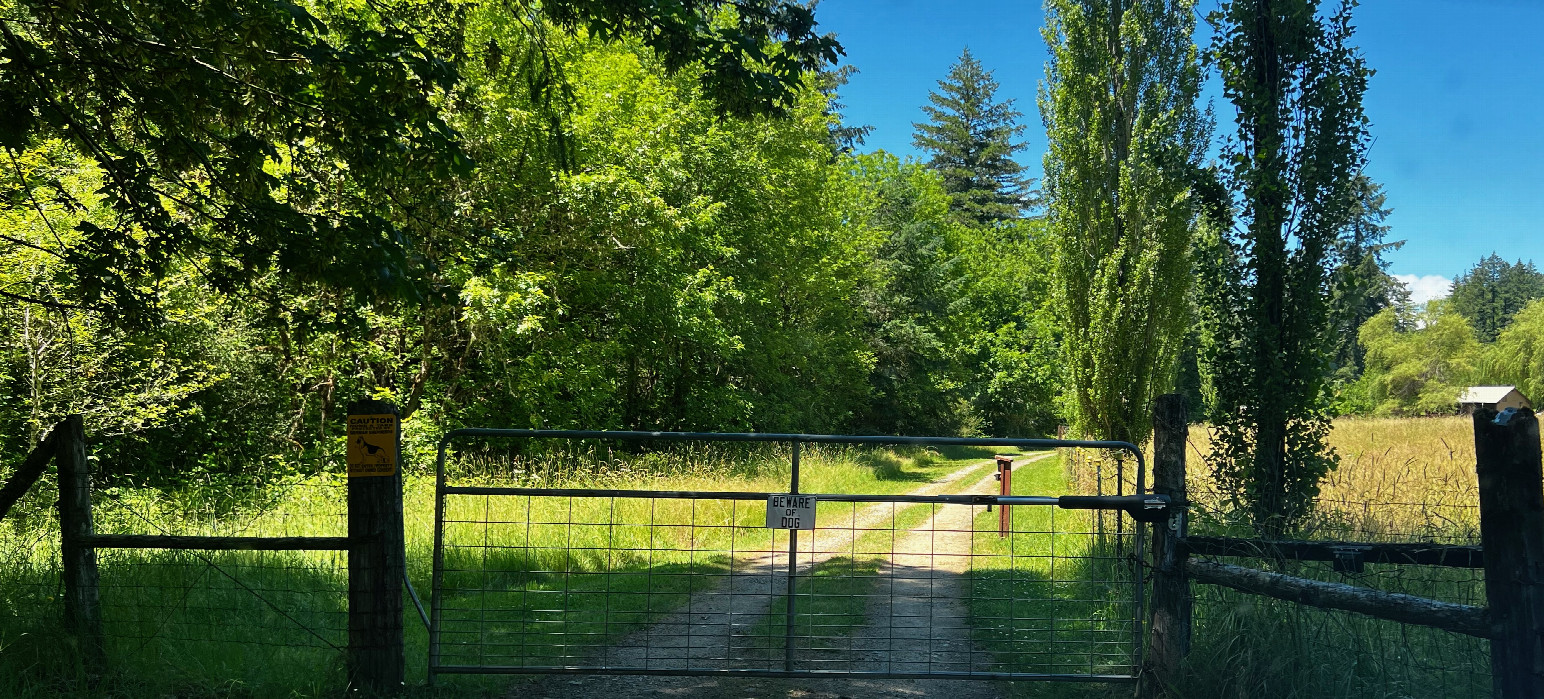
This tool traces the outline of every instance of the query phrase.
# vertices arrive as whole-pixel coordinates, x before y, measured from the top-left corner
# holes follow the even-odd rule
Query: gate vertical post
[[[402,688],[404,677],[404,617],[402,583],[405,571],[399,412],[392,403],[374,400],[359,400],[348,407],[348,491],[349,641],[347,664],[350,687],[376,694],[393,694]]]
[[[1492,627],[1491,653],[1493,696],[1502,699],[1544,696],[1544,464],[1541,456],[1539,424],[1530,408],[1498,413],[1484,407],[1473,414],[1488,613]]]
[[[1137,696],[1146,699],[1162,696],[1179,678],[1181,665],[1190,648],[1193,604],[1190,583],[1185,567],[1188,555],[1181,544],[1185,533],[1185,516],[1187,507],[1185,450],[1188,427],[1185,398],[1178,394],[1166,394],[1156,398],[1153,419],[1154,493],[1168,496],[1172,505],[1167,521],[1152,524],[1153,592],[1149,621],[1149,651],[1137,685]]]
[[[59,511],[61,527],[61,559],[64,582],[64,603],[67,625],[79,644],[82,661],[89,673],[101,668],[104,656],[97,561],[94,548],[85,542],[85,538],[93,534],[91,476],[87,457],[82,415],[71,415],[60,425],[55,457],[59,480]]]
[[[995,459],[998,472],[997,477],[999,484],[999,496],[1012,496],[1011,480],[1013,460],[1011,456],[996,455]],[[1007,537],[1011,529],[1012,524],[1011,511],[1011,505],[1005,504],[999,504],[999,537]]]
[[[789,529],[788,570],[786,592],[785,645],[784,670],[790,672],[794,670],[794,648],[796,605],[796,585],[798,534],[798,528]],[[800,465],[800,442],[794,441],[792,445],[792,460],[790,494],[798,495],[799,491]]]

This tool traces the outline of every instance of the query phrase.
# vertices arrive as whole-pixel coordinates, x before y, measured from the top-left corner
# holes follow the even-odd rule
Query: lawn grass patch
[[[1003,538],[990,535],[973,537],[973,565],[966,575],[967,606],[976,645],[993,654],[995,666],[1002,671],[1068,674],[1123,674],[1130,673],[1135,589],[1113,532],[1101,540],[1094,532],[1093,519],[1089,511],[1061,510],[1052,506],[1018,506],[1013,507],[1011,535]],[[1054,495],[1066,492],[1066,478],[1058,457],[1049,457],[1014,470],[1014,495]],[[1082,686],[1048,685],[1041,690],[1077,696],[1095,695],[1109,690]],[[973,527],[979,532],[997,532],[999,513],[979,512]]]

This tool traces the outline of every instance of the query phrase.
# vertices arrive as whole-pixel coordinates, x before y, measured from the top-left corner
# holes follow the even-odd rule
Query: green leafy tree
[[[931,155],[927,164],[941,175],[945,191],[952,195],[951,208],[978,222],[985,223],[1016,218],[1031,204],[1023,175],[1024,168],[1013,159],[1013,155],[1024,145],[1015,141],[1025,127],[1017,123],[1022,113],[1013,108],[1014,100],[997,101],[996,94],[999,85],[967,48],[929,97],[931,105],[922,107],[929,120],[925,123],[915,123],[914,146]]]
[[[953,434],[961,428],[956,406],[959,375],[951,349],[957,345],[958,327],[950,313],[950,301],[961,279],[956,247],[958,222],[950,213],[950,199],[937,174],[916,162],[903,162],[883,151],[853,158],[852,171],[867,196],[865,224],[880,236],[872,267],[873,275],[861,294],[867,318],[864,330],[875,362],[870,381],[873,394],[868,410],[857,421],[863,431],[908,434]]]
[[[966,226],[955,229],[962,237],[956,245],[960,279],[950,298],[949,315],[958,326],[958,346],[953,350],[961,377],[960,389],[981,423],[979,431],[996,436],[1045,436],[1052,433],[1060,420],[1056,404],[1062,388],[1058,322],[1052,291],[1051,252],[1044,218],[1027,218],[996,226]]]
[[[1191,277],[1189,251],[1198,207],[1191,192],[1206,145],[1210,123],[1195,105],[1202,73],[1193,40],[1194,2],[1049,0],[1044,35],[1052,54],[1039,100],[1049,139],[1045,183],[1065,349],[1067,408],[1078,433],[1090,437],[1141,442],[1150,430],[1150,400],[1169,386],[1188,313],[1187,291]]]
[[[1515,315],[1508,325],[1485,351],[1485,358],[1482,363],[1488,380],[1517,386],[1524,395],[1536,402],[1544,399],[1544,298],[1531,302]]]
[[[1533,300],[1544,297],[1544,273],[1540,273],[1532,263],[1517,262],[1509,264],[1493,253],[1454,281],[1450,298],[1455,310],[1470,321],[1480,342],[1493,342],[1512,320],[1513,316]]]
[[[1362,381],[1373,413],[1394,416],[1452,414],[1457,409],[1457,400],[1464,388],[1476,380],[1481,359],[1481,347],[1468,323],[1444,300],[1434,300],[1419,312],[1411,312],[1403,318],[1396,308],[1385,308],[1363,325],[1358,334],[1367,362]]]
[[[83,236],[58,254],[68,259],[74,275],[72,302],[133,321],[150,317],[156,282],[190,259],[217,289],[233,291],[274,270],[290,282],[323,284],[355,293],[357,302],[379,297],[415,299],[434,294],[413,243],[452,219],[453,204],[440,183],[468,174],[472,165],[444,116],[455,95],[466,50],[459,9],[448,4],[368,3],[301,5],[254,0],[178,3],[135,1],[88,4],[17,0],[0,19],[0,146],[15,152],[52,137],[64,140],[103,172],[103,199],[118,215],[104,222],[81,221]],[[604,39],[639,36],[671,71],[694,65],[703,90],[725,114],[785,113],[802,91],[804,76],[835,60],[841,49],[832,37],[815,34],[812,10],[785,0],[738,1],[727,14],[723,0],[561,0],[503,6],[525,26],[543,27],[547,17],[573,32],[583,29]],[[521,64],[529,92],[560,94],[544,87],[563,82],[549,68],[556,63],[537,45]],[[484,58],[493,61],[500,48],[489,42]]]
[[[1218,262],[1207,266],[1203,314],[1207,327],[1202,361],[1216,409],[1215,468],[1218,479],[1263,531],[1279,534],[1308,511],[1321,479],[1337,462],[1326,441],[1330,426],[1329,363],[1334,348],[1330,306],[1337,240],[1354,215],[1354,184],[1365,158],[1367,121],[1361,105],[1370,70],[1352,45],[1351,1],[1323,14],[1316,0],[1233,0],[1208,16],[1216,33],[1213,55],[1227,100],[1233,105],[1238,132],[1224,147],[1222,175],[1236,199],[1237,223],[1220,230],[1203,254]]]

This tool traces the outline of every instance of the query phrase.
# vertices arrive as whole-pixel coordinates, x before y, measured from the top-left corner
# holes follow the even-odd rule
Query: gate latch
[[[1170,500],[1167,495],[1155,494],[1106,496],[1058,496],[1057,505],[1063,509],[1100,509],[1124,511],[1134,519],[1141,522],[1162,522],[1169,516]]]

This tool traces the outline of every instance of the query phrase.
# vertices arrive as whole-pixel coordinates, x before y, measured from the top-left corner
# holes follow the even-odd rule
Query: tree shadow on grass
[[[914,470],[908,469],[906,462],[894,454],[887,451],[861,451],[853,458],[859,465],[870,469],[877,480],[892,482],[927,482],[931,480],[931,476],[920,469]]]
[[[585,665],[616,641],[683,608],[693,597],[712,592],[725,584],[731,572],[730,557],[725,553],[672,551],[658,553],[653,561],[647,551],[549,548],[451,548],[446,553],[441,624],[441,662],[448,664],[531,666]]]

